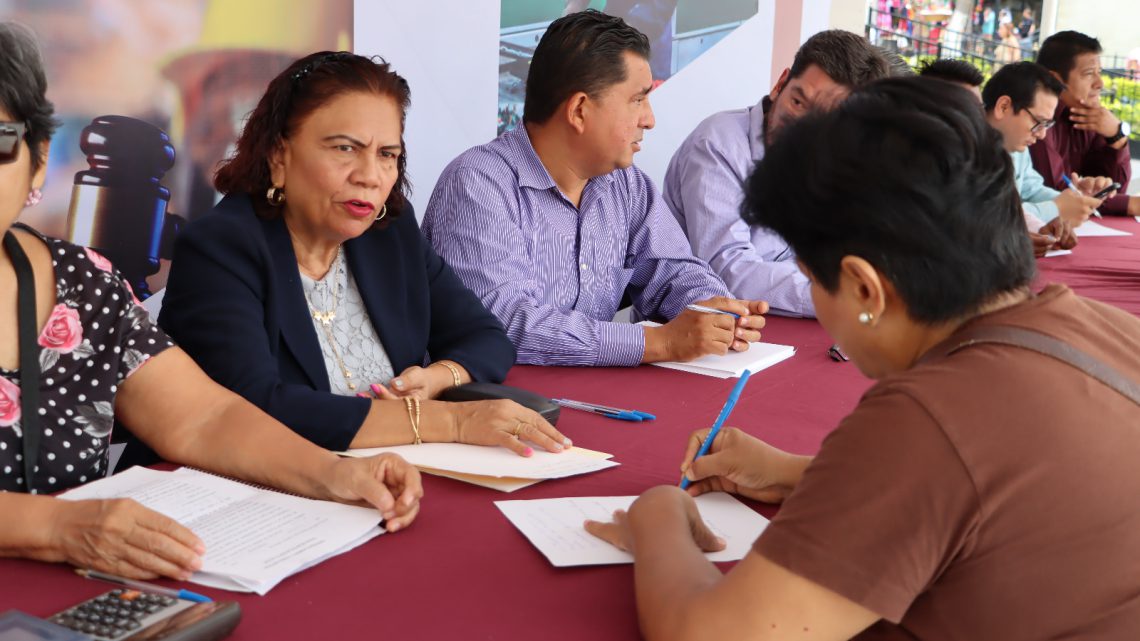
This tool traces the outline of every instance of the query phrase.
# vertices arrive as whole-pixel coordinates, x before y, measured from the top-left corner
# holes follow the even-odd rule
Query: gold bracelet
[[[457,387],[461,385],[461,378],[457,367],[449,362],[443,361],[436,361],[434,364],[442,365],[450,371],[453,379],[453,386]]]
[[[413,444],[417,445],[422,444],[421,434],[419,428],[421,408],[419,397],[404,397],[406,408],[408,412],[410,422],[414,436]]]

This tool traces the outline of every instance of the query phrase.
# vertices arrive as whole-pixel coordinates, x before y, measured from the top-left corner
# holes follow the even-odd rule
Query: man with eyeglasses
[[[1045,185],[1044,179],[1033,167],[1027,148],[1042,139],[1055,122],[1052,118],[1063,85],[1043,67],[1029,61],[1004,66],[991,78],[982,91],[983,104],[989,124],[1001,133],[1005,148],[1012,157],[1017,185],[1027,217],[1030,232],[1035,232],[1040,236],[1034,239],[1039,254],[1056,245],[1063,248],[1075,243],[1070,229],[1083,223],[1103,200],[1090,196],[1111,183],[1110,179],[1072,176],[1076,189],[1054,190]],[[1044,243],[1042,237],[1056,238],[1056,242]]]
[[[1131,159],[1129,151],[1129,126],[1105,107],[1099,100],[1104,84],[1100,62],[1101,46],[1096,39],[1076,31],[1061,31],[1043,41],[1036,62],[1049,70],[1064,86],[1054,116],[1058,123],[1040,143],[1031,147],[1031,157],[1035,168],[1044,178],[1046,185],[1059,189],[1063,187],[1062,176],[1076,172],[1092,175],[1103,175],[1124,186],[1117,195],[1107,198],[1099,210],[1102,214],[1140,216],[1140,197],[1127,195],[1126,191],[1131,177]]]

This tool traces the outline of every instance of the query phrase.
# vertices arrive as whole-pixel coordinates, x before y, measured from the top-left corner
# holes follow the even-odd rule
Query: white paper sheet
[[[586,532],[582,524],[586,520],[609,521],[614,510],[628,508],[637,497],[631,496],[617,497],[581,497],[550,499],[496,501],[496,505],[503,513],[555,567],[633,563],[633,557]],[[725,550],[705,555],[712,561],[735,561],[743,558],[768,523],[767,519],[728,494],[712,493],[695,498],[701,517],[711,530],[727,542]]]
[[[493,447],[456,443],[424,443],[419,445],[406,445],[387,447],[354,449],[340,454],[353,457],[365,457],[387,452],[396,453],[416,467],[465,474],[522,479],[553,479],[588,473],[616,466],[615,462],[589,454],[576,452],[577,447],[557,454],[535,449],[531,457],[523,457],[503,447]]]
[[[745,352],[730,351],[724,355],[707,355],[688,362],[675,362],[671,361],[651,363],[655,366],[694,373],[723,379],[740,377],[746,368],[754,374],[791,357],[795,354],[795,347],[771,343],[757,342],[750,344],[749,350]],[[661,325],[652,321],[641,321],[641,325],[653,327]]]
[[[1048,250],[1044,256],[1046,258],[1056,257],[1060,256],[1069,255],[1073,253],[1073,251],[1068,249],[1058,249],[1054,250]]]
[[[65,500],[129,498],[184,525],[202,539],[207,549],[201,571],[192,576],[190,581],[214,587],[264,594],[286,577],[358,545],[382,532],[378,526],[380,515],[373,509],[303,498],[257,488],[187,468],[167,472],[135,467],[120,474],[85,485],[60,495]]]
[[[1122,236],[1129,236],[1133,234],[1107,226],[1090,219],[1074,229],[1077,237],[1099,237]]]

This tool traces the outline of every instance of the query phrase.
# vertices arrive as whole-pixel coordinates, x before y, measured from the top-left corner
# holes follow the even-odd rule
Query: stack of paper
[[[656,366],[720,378],[739,378],[746,369],[754,373],[794,356],[795,348],[791,346],[760,342],[751,343],[748,350],[744,352],[729,351],[724,355],[707,355],[688,362],[678,362],[670,361],[651,363]],[[661,325],[651,321],[643,321],[639,324],[654,327]]]
[[[616,466],[611,454],[575,447],[560,453],[552,453],[536,449],[531,457],[522,457],[505,448],[455,443],[425,443],[416,445],[353,449],[340,454],[352,457],[366,457],[384,453],[396,453],[424,472],[506,492],[510,492],[548,479],[561,478],[588,473]]]
[[[1088,219],[1074,230],[1077,237],[1099,237],[1122,236],[1128,236],[1133,235],[1129,232],[1123,231],[1112,228],[1099,223],[1091,219]]]
[[[610,521],[615,510],[628,509],[637,497],[586,497],[551,499],[498,501],[496,505],[504,514],[555,567],[633,563],[633,555],[620,550],[586,532],[583,526],[584,520]],[[727,493],[709,493],[695,498],[702,519],[715,534],[727,542],[725,550],[705,555],[713,562],[742,560],[769,521]]]
[[[184,525],[202,539],[207,549],[201,570],[191,576],[190,581],[219,589],[265,594],[286,577],[347,551],[382,533],[379,524],[381,517],[375,509],[308,499],[247,485],[187,468],[169,472],[134,467],[117,475],[102,479],[61,494],[59,498],[69,500],[129,498]]]

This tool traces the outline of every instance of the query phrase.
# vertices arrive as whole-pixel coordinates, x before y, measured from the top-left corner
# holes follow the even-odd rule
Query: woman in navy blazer
[[[226,195],[214,211],[189,225],[177,240],[159,324],[210,375],[314,443],[333,450],[428,441],[450,441],[503,446],[529,456],[528,441],[559,452],[570,442],[536,413],[511,401],[447,403],[430,400],[445,388],[470,381],[502,381],[516,354],[500,323],[460,281],[423,238],[403,192],[406,188],[403,124],[409,97],[407,83],[384,63],[347,53],[322,52],[300,59],[273,80],[243,129],[235,155],[218,170],[214,185]],[[360,380],[361,371],[400,373],[390,380]],[[348,326],[348,311],[356,312],[357,325]]]

